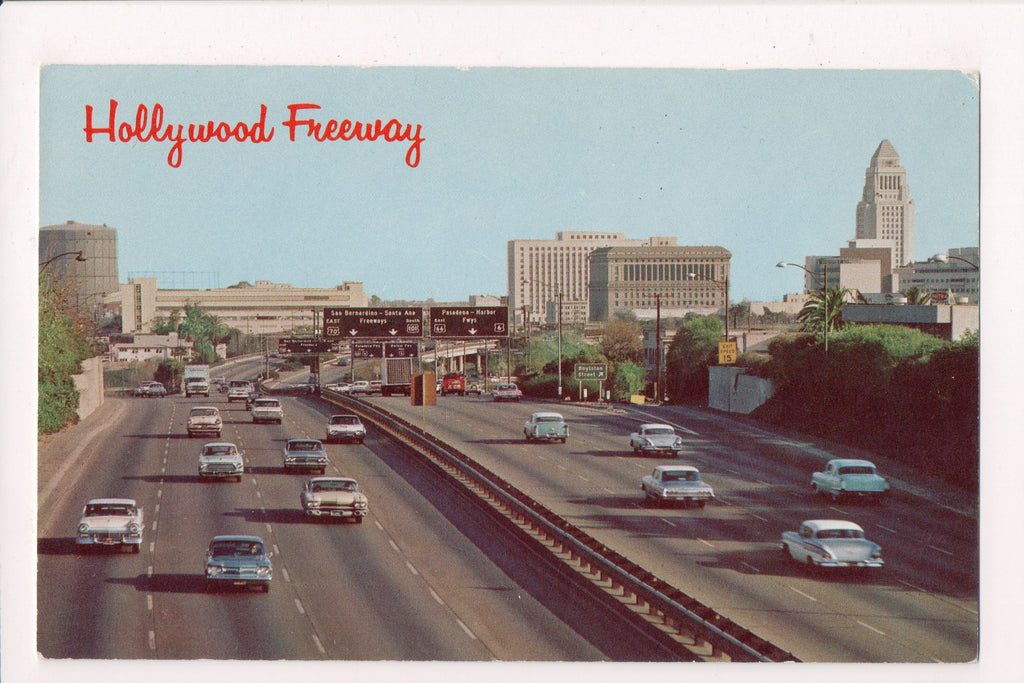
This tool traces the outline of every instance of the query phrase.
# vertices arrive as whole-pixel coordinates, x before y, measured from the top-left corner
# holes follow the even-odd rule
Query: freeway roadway
[[[480,548],[480,540],[494,537],[487,519],[477,519],[456,494],[445,498],[399,448],[372,430],[365,444],[329,444],[330,473],[356,477],[370,501],[370,515],[361,525],[306,519],[297,500],[303,475],[282,472],[280,454],[285,439],[301,436],[321,437],[332,407],[308,397],[284,398],[285,418],[283,425],[254,425],[243,405],[215,392],[211,397],[148,399],[114,398],[100,412],[101,423],[83,424],[44,445],[40,453],[37,650],[46,659],[469,661],[593,661],[658,658],[630,642],[601,611],[547,586],[530,571],[534,560],[514,547]],[[208,594],[203,583],[203,555],[211,536],[226,533],[259,534],[273,550],[274,577],[270,593],[233,590]],[[79,552],[73,538],[81,506],[89,497],[134,497],[145,510],[145,531],[141,553]],[[189,406],[209,404],[220,407],[226,424],[221,439],[236,443],[244,451],[247,471],[242,482],[199,480],[195,468],[200,444],[213,439],[187,438],[184,422]],[[256,367],[238,363],[227,375],[250,376]],[[555,600],[542,601],[546,588]]]
[[[979,654],[978,562],[979,540],[976,513],[917,495],[919,487],[900,485],[882,505],[835,503],[812,495],[809,475],[829,454],[809,451],[803,444],[744,424],[676,406],[636,409],[543,403],[495,404],[487,397],[439,397],[437,407],[414,407],[401,397],[365,399],[438,436],[632,561],[806,662],[972,662]],[[658,509],[644,505],[639,486],[641,477],[665,459],[635,457],[628,448],[628,435],[639,423],[650,421],[670,421],[685,438],[685,450],[679,461],[695,465],[715,488],[717,499],[704,509]],[[878,575],[836,575],[794,566],[778,552],[779,534],[810,518],[840,518],[860,522],[869,538],[882,544],[887,565]],[[571,428],[568,444],[526,444],[521,426],[533,410],[561,410]]]

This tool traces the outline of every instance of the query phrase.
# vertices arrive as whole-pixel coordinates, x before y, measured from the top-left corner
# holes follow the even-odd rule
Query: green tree
[[[931,293],[916,286],[915,287],[911,287],[901,293],[907,298],[907,305],[927,305],[931,303]]]
[[[646,370],[640,365],[629,361],[615,364],[610,381],[611,400],[616,401],[628,401],[632,395],[643,393],[648,383]]]
[[[701,401],[707,399],[708,367],[717,362],[718,344],[722,339],[724,330],[722,321],[716,316],[688,316],[677,330],[669,346],[666,356],[666,388],[670,401]]]
[[[802,308],[797,317],[802,324],[805,331],[811,332],[821,338],[827,329],[829,336],[834,331],[842,327],[842,304],[849,298],[850,292],[846,287],[831,287],[824,292],[818,291],[812,292],[809,299]]]
[[[60,290],[44,275],[40,280],[38,310],[39,322],[38,371],[38,418],[37,429],[40,434],[54,433],[77,420],[79,394],[71,377],[81,371],[81,361],[93,355],[89,341],[66,311]]]

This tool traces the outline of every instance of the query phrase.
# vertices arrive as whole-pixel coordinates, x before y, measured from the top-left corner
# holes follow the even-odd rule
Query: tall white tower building
[[[867,169],[862,199],[856,208],[856,240],[872,240],[871,246],[878,246],[882,243],[892,243],[892,268],[899,267],[915,261],[915,234],[914,203],[909,197],[909,190],[906,179],[906,169],[901,166],[899,157],[889,140],[883,140],[874,153]]]

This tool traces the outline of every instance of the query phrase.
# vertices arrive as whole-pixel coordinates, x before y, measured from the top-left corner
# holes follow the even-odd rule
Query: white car
[[[337,414],[330,417],[326,426],[326,441],[349,441],[362,443],[366,435],[366,429],[359,417],[353,414]]]
[[[256,398],[253,402],[251,409],[251,414],[253,423],[266,422],[274,422],[281,425],[283,419],[283,410],[279,400],[274,398]]]
[[[673,503],[681,503],[685,506],[693,505],[703,508],[708,501],[714,498],[713,488],[701,479],[700,474],[696,467],[685,465],[661,465],[654,468],[652,474],[642,477],[641,488],[645,495],[645,502],[652,501],[658,505]]]
[[[781,538],[780,550],[785,557],[812,567],[845,568],[881,568],[884,564],[881,553],[881,546],[866,539],[862,528],[854,522],[823,519],[803,521],[798,532],[788,531],[782,533]]]
[[[313,516],[326,516],[348,518],[360,524],[368,512],[368,504],[366,496],[360,491],[356,480],[346,477],[317,477],[306,481],[300,493],[300,503],[306,515]]]
[[[522,392],[515,384],[509,383],[503,383],[496,386],[492,391],[492,398],[494,402],[507,401],[512,401],[519,402],[522,397]]]
[[[227,442],[206,443],[198,456],[198,475],[202,478],[212,477],[219,478],[234,478],[240,482],[244,471],[244,463],[242,455],[235,444]]]
[[[359,380],[352,383],[349,393],[354,394],[367,394],[371,393],[370,382],[363,380]]]
[[[115,546],[128,547],[132,553],[138,553],[142,542],[143,522],[143,512],[134,499],[120,498],[101,498],[88,501],[83,508],[77,530],[76,543],[84,549],[93,546]]]
[[[187,430],[189,437],[196,435],[212,435],[219,438],[221,434],[223,423],[218,408],[211,406],[198,406],[190,409],[187,421]]]
[[[238,401],[245,401],[256,392],[251,382],[242,380],[232,380],[229,384],[227,393],[229,402]]]
[[[638,430],[630,435],[630,448],[634,454],[651,455],[679,455],[682,450],[683,442],[681,437],[676,434],[672,425],[653,423],[641,425]]]

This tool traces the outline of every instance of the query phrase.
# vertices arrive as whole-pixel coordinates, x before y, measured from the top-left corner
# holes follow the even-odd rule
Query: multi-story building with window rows
[[[688,312],[709,313],[727,307],[731,252],[720,246],[645,246],[641,247],[607,247],[595,249],[590,256],[590,319],[596,322],[608,321],[618,311],[631,311],[641,318],[654,317],[659,307],[663,316],[681,316]]]

